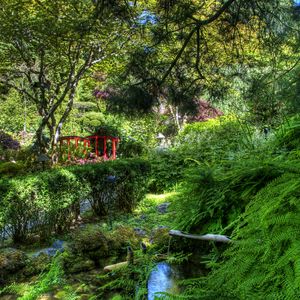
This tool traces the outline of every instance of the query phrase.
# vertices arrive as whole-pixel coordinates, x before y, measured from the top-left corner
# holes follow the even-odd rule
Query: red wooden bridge
[[[105,160],[112,159],[112,160],[116,159],[117,145],[120,139],[118,137],[99,135],[92,135],[87,137],[73,136],[64,136],[60,138],[60,150],[65,144],[67,145],[68,159],[69,161],[72,157],[76,157],[74,152],[78,149],[80,145],[83,145],[84,151],[83,149],[83,154],[87,154],[87,148],[91,148],[93,153],[97,157],[101,157]]]

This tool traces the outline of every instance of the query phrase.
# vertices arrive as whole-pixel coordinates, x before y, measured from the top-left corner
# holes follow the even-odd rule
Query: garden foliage
[[[299,134],[298,117],[291,120],[277,131],[276,137],[266,141],[264,145],[237,156],[235,160],[228,160],[208,165],[202,163],[191,169],[185,183],[179,189],[175,210],[181,212],[174,221],[177,227],[191,232],[204,233],[224,233],[231,236],[232,242],[222,256],[217,259],[213,257],[209,264],[214,268],[207,278],[198,278],[184,282],[185,290],[182,295],[171,297],[177,299],[239,299],[243,300],[252,299],[299,299],[300,295],[299,250],[299,240],[297,234],[300,229],[299,215],[300,211],[299,192],[300,188],[299,171],[298,138]]]
[[[223,161],[230,161],[234,159],[243,152],[253,148],[254,144],[257,140],[253,140],[256,133],[254,128],[250,127],[233,117],[219,117],[221,118],[211,120],[204,122],[198,122],[187,124],[179,134],[173,147],[157,151],[150,156],[150,160],[152,167],[152,174],[149,187],[152,192],[161,192],[171,190],[184,179],[186,168],[195,165],[195,160],[201,163],[208,164],[222,164]]]
[[[2,131],[0,131],[0,147],[4,149],[8,149],[17,150],[20,148],[20,145],[18,141],[13,139],[10,135]]]
[[[251,158],[235,161],[231,161],[218,165],[214,165],[210,167],[204,164],[191,168],[187,173],[186,180],[179,189],[176,204],[176,209],[182,213],[177,216],[175,223],[176,227],[189,231],[193,231],[205,233],[223,233],[230,234],[232,229],[226,228],[233,222],[238,221],[240,214],[244,212],[245,208],[258,191],[274,179],[282,175],[284,171],[280,164],[263,157]]]
[[[9,179],[7,178],[0,181],[1,202],[0,219],[0,225],[1,231],[4,236],[7,232],[11,233],[15,242],[22,242],[32,234],[37,234],[42,238],[49,237],[50,233],[55,232],[61,232],[68,229],[72,223],[78,216],[80,212],[80,200],[89,199],[95,213],[99,215],[106,215],[108,212],[108,208],[122,212],[129,212],[143,196],[146,190],[147,182],[148,165],[143,160],[134,160],[112,161],[99,164],[94,164],[57,169]],[[107,180],[108,176],[116,176],[116,180],[113,184]]]

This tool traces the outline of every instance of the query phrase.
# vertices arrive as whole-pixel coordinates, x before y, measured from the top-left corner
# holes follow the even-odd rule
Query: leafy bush
[[[108,161],[102,164],[86,165],[79,167],[78,166],[70,168],[72,171],[81,181],[90,186],[91,191],[90,194],[92,201],[92,207],[97,215],[107,215],[110,209],[125,212],[131,212],[137,203],[137,202],[141,200],[145,194],[147,189],[148,173],[150,169],[148,164],[144,161],[139,159],[130,159],[126,160],[122,160]],[[111,180],[108,176],[115,176],[115,181]]]
[[[151,164],[151,175],[149,185],[149,191],[153,193],[159,193],[172,190],[177,183],[183,178],[184,171],[184,167],[188,165],[183,156],[179,154],[173,149],[168,149],[154,152],[149,156],[149,160]]]
[[[254,128],[244,126],[233,117],[220,117],[222,118],[210,120],[205,122],[196,122],[191,124],[187,124],[179,135],[175,146],[166,150],[157,152],[150,155],[150,160],[152,168],[152,174],[149,187],[151,192],[159,192],[168,191],[185,178],[185,168],[195,165],[195,160],[204,163],[214,164],[215,162],[219,164],[225,161],[233,161],[243,154],[243,152],[247,152],[253,148],[255,143],[253,139],[254,135]]]
[[[146,147],[142,142],[137,140],[133,138],[127,137],[122,137],[121,140],[121,142],[118,148],[118,156],[120,156],[126,158],[141,156],[146,152]]]
[[[0,177],[3,175],[10,176],[14,176],[18,174],[25,173],[25,171],[24,164],[20,162],[15,163],[13,162],[2,162],[4,163],[0,163]]]
[[[250,127],[231,116],[222,117],[204,122],[196,122],[191,124],[187,124],[179,135],[178,140],[177,153],[186,157],[192,158],[202,162],[207,161],[212,162],[224,159],[234,159],[234,155],[238,155],[240,151],[253,148],[253,144],[254,128]]]
[[[1,201],[0,218],[0,228],[2,228],[2,232],[10,231],[15,242],[21,242],[32,233],[39,234],[41,238],[48,237],[53,232],[60,232],[69,228],[73,220],[76,219],[79,213],[79,204],[81,200],[90,199],[93,208],[96,214],[101,215],[106,215],[109,209],[125,212],[131,211],[138,201],[143,197],[147,187],[147,174],[149,170],[148,164],[141,160],[117,160],[98,164],[79,166],[75,166],[63,169],[57,169],[9,179],[2,179],[0,182]],[[108,180],[108,176],[116,175],[116,182],[111,184]]]
[[[81,184],[74,174],[67,170],[63,169],[59,169],[32,175],[13,178],[12,179],[0,182],[1,189],[6,189],[2,195],[1,206],[2,225],[3,229],[10,230],[14,241],[20,242],[31,233],[36,233],[43,237],[47,237],[53,231],[60,231],[69,227],[72,221],[76,216],[76,210],[72,205],[87,196],[90,187]]]

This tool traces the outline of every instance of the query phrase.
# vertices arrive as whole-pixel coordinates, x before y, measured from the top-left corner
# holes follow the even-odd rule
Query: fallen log
[[[128,266],[128,261],[123,261],[118,263],[106,266],[102,269],[106,272],[109,272],[114,271],[123,267]],[[166,260],[168,256],[163,254],[157,254],[153,256],[152,259],[156,261]],[[143,259],[141,258],[137,259],[136,258],[135,262],[139,262]]]
[[[106,272],[109,272],[117,270],[123,267],[128,266],[128,261],[124,261],[124,262],[117,263],[112,265],[105,266],[103,270]]]
[[[184,233],[178,230],[170,230],[169,233],[170,236],[185,237],[185,238],[196,239],[200,240],[211,241],[227,243],[231,242],[231,241],[228,237],[224,235],[214,234],[208,234],[202,235],[190,234]]]

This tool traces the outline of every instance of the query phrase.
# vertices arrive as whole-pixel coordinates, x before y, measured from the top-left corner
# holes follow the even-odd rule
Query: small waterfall
[[[171,267],[168,263],[164,262],[160,262],[162,263],[158,263],[151,273],[149,278],[147,287],[148,289],[148,300],[153,300],[156,298],[154,297],[159,297],[159,295],[155,295],[156,293],[169,291],[173,288],[175,283],[174,280],[174,273]]]

